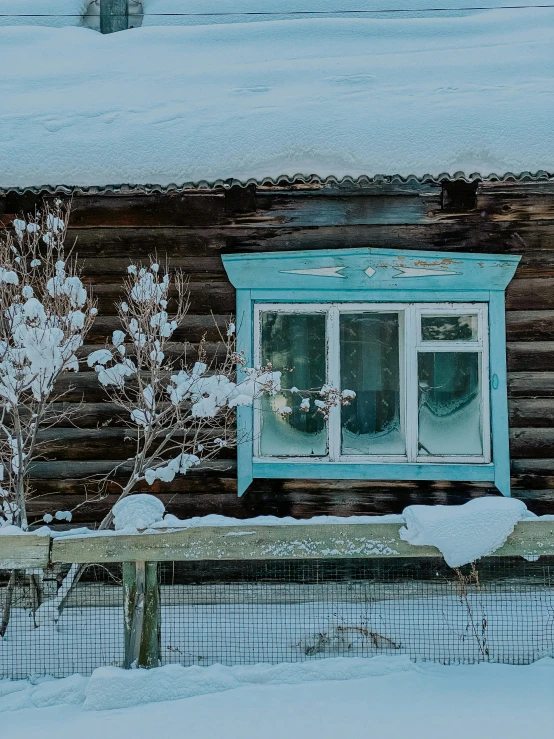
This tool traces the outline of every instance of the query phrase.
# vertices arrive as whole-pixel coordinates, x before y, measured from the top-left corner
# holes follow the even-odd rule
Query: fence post
[[[100,0],[100,29],[101,33],[106,34],[128,29],[128,0]]]
[[[157,575],[157,562],[139,562],[123,563],[124,626],[125,655],[124,666],[127,670],[134,666],[149,668],[158,666],[159,656],[160,602]]]

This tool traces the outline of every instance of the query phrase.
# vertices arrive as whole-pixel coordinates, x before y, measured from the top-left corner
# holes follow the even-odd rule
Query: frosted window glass
[[[341,389],[355,390],[356,396],[349,406],[343,407],[341,411],[342,429],[342,455],[405,455],[405,440],[400,417],[399,334],[399,313],[360,313],[356,314],[341,314],[340,319],[340,339]]]
[[[482,420],[480,371],[481,357],[477,352],[424,352],[418,354],[419,408],[419,436],[418,455],[483,455],[482,432]]]
[[[465,315],[421,315],[421,335],[423,341],[478,341],[478,318],[477,314],[467,314]]]
[[[326,316],[322,314],[298,314],[267,311],[261,314],[261,363],[271,362],[274,370],[282,372],[282,392],[272,397],[266,395],[261,398],[261,418],[260,455],[265,456],[325,456],[327,452],[327,433],[325,419],[318,413],[312,400],[308,413],[299,409],[303,390],[318,390],[326,383]],[[287,406],[292,409],[292,414],[283,416],[277,412]],[[299,388],[300,394],[289,392],[292,387]]]

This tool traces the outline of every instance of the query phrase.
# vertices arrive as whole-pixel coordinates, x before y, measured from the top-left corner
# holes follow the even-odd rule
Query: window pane
[[[418,354],[419,408],[419,455],[483,455],[482,434],[481,384],[480,380],[481,356],[478,352],[424,352]]]
[[[423,341],[478,341],[478,318],[477,314],[467,314],[465,315],[421,315],[421,335]]]
[[[401,425],[400,404],[399,349],[399,313],[362,313],[357,314],[341,314],[340,321],[341,390],[355,390],[356,396],[350,405],[342,408],[342,453],[346,455],[358,454],[405,455],[405,441]]]
[[[326,383],[326,316],[322,314],[287,314],[279,312],[263,312],[261,318],[261,363],[271,362],[274,370],[282,372],[282,391],[273,397],[263,396],[261,400],[261,426],[260,453],[264,456],[324,456],[327,452],[327,437],[326,424],[322,415],[317,413],[312,400],[308,413],[299,409],[303,390],[317,390]],[[293,410],[290,415],[280,415],[278,411],[287,406]],[[294,386],[300,390],[300,394],[289,392]]]

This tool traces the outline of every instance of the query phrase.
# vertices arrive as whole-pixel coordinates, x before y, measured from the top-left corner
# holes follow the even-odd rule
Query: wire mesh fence
[[[520,558],[490,558],[458,571],[450,570],[442,560],[391,559],[173,562],[159,564],[161,663],[236,665],[303,661],[339,656],[371,657],[380,654],[406,654],[415,660],[432,660],[447,664],[489,661],[523,665],[554,654],[554,557],[528,563]],[[16,583],[11,614],[5,635],[0,641],[0,677],[17,679],[41,675],[64,676],[77,672],[88,674],[101,665],[122,665],[124,657],[124,625],[121,565],[90,565],[57,621],[51,604],[67,568],[46,574],[42,580],[42,604],[38,609],[36,588],[31,577],[20,572]],[[8,576],[0,582],[0,607],[5,608]]]

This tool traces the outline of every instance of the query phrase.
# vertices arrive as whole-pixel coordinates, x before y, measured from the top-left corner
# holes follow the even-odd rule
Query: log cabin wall
[[[69,233],[84,264],[84,275],[98,301],[99,314],[83,354],[104,343],[118,325],[114,307],[128,263],[156,254],[190,275],[191,309],[175,340],[192,342],[190,353],[204,332],[215,342],[214,318],[222,327],[235,308],[234,290],[227,281],[220,257],[223,253],[358,247],[374,247],[521,254],[523,259],[507,292],[507,339],[513,496],[521,498],[537,514],[554,512],[554,182],[546,178],[542,181],[429,182],[325,183],[317,181],[156,193],[114,191],[74,195]],[[394,513],[413,503],[461,503],[480,495],[497,493],[485,484],[410,482],[256,480],[242,499],[236,496],[236,464],[231,453],[204,468],[194,469],[170,483],[142,488],[159,495],[169,511],[183,518],[214,513],[244,518],[263,514],[303,517],[325,514],[348,515]],[[72,509],[74,523],[94,524],[116,500],[117,487],[112,484],[105,498],[97,500],[91,476],[106,472],[133,454],[133,443],[92,372],[84,371],[63,379],[70,391],[66,402],[84,401],[77,428],[56,428],[47,432],[52,441],[47,460],[36,463],[29,513],[37,521],[45,512]],[[7,224],[17,212],[33,210],[45,193],[0,193],[0,218]]]

